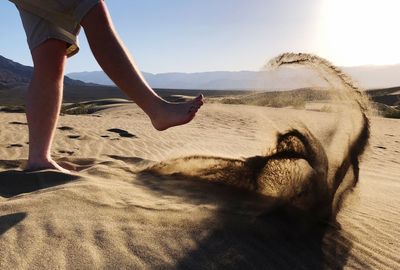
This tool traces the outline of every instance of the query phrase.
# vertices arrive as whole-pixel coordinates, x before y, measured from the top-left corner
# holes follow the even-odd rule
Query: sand
[[[274,215],[275,207],[274,202],[255,193],[179,174],[179,171],[190,171],[190,162],[175,158],[193,155],[212,156],[237,159],[265,154],[275,144],[277,132],[283,131],[300,119],[317,138],[326,137],[336,122],[331,113],[282,108],[278,109],[242,105],[206,104],[192,123],[162,132],[155,131],[144,113],[133,103],[97,112],[93,115],[65,115],[61,117],[53,148],[53,157],[65,165],[72,166],[78,171],[75,176],[69,176],[50,170],[33,173],[22,172],[28,149],[27,125],[24,114],[0,113],[0,269],[260,269],[400,269],[400,214],[400,182],[400,121],[373,117],[371,121],[371,140],[361,162],[359,183],[347,198],[337,216],[338,224],[304,233],[300,226],[292,226]],[[159,166],[160,162],[175,164],[176,172],[162,175],[145,169]],[[344,121],[337,128],[351,124]]]

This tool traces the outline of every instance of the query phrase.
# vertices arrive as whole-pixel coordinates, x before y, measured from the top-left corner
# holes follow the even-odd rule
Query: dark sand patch
[[[9,124],[14,125],[28,125],[28,124],[24,122],[12,121],[13,122],[9,122]]]
[[[74,129],[72,127],[64,126],[57,128],[62,131],[71,131]]]
[[[57,152],[64,154],[72,155],[76,152],[72,151],[64,150],[60,150]]]
[[[107,131],[119,134],[121,137],[132,138],[137,138],[137,136],[128,132],[128,131],[116,128],[111,128],[113,129],[108,129]]]
[[[68,135],[67,137],[71,139],[78,139],[82,137],[79,135]]]
[[[9,148],[20,148],[24,146],[21,144],[12,144],[6,147]]]

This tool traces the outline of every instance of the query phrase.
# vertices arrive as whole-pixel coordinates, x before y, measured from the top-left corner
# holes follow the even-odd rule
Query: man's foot
[[[171,127],[185,124],[191,121],[194,117],[200,107],[204,104],[203,99],[203,95],[199,95],[199,96],[192,100],[188,102],[180,103],[172,103],[166,102],[162,103],[159,107],[153,114],[153,116],[150,116],[154,128],[160,131],[165,130]]]
[[[25,171],[31,172],[34,171],[44,170],[49,169],[56,170],[63,173],[68,174],[72,174],[72,172],[64,168],[57,164],[54,160],[50,159],[51,160],[37,161],[28,161],[27,168],[26,166]]]

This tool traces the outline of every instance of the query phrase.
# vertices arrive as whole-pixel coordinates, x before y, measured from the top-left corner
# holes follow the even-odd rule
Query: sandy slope
[[[207,104],[191,124],[162,132],[155,131],[143,113],[133,104],[103,111],[93,116],[62,116],[53,150],[56,159],[74,166],[80,173],[76,176],[67,176],[51,171],[26,174],[19,167],[27,156],[27,128],[24,114],[0,114],[0,269],[64,268],[75,269],[112,268],[129,269],[219,269],[226,267],[233,269],[320,269],[324,267],[339,269],[400,269],[400,235],[399,195],[400,189],[400,121],[377,118],[372,119],[372,136],[369,149],[362,162],[360,184],[348,198],[338,217],[342,229],[331,229],[313,233],[307,237],[299,236],[295,229],[272,219],[259,218],[260,209],[267,212],[272,208],[271,203],[256,195],[220,185],[174,176],[158,176],[140,171],[147,166],[176,157],[197,154],[236,158],[262,154],[275,143],[275,132],[285,130],[299,118],[318,136],[324,137],[336,123],[329,113],[245,106]],[[107,130],[118,128],[135,136],[123,137]]]

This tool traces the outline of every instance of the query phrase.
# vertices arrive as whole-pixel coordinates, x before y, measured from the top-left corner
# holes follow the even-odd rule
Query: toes
[[[200,95],[196,97],[193,101],[193,105],[192,106],[199,108],[204,104],[203,98],[205,97],[201,94]]]
[[[188,111],[188,113],[195,114],[198,110],[204,103],[203,100],[204,96],[201,94],[194,99],[193,100],[190,107]]]
[[[204,97],[203,94],[199,94],[195,99],[197,101],[203,100]]]
[[[199,104],[201,105],[199,106],[203,105],[204,101],[203,102],[204,96],[201,94],[194,99],[194,103]]]

